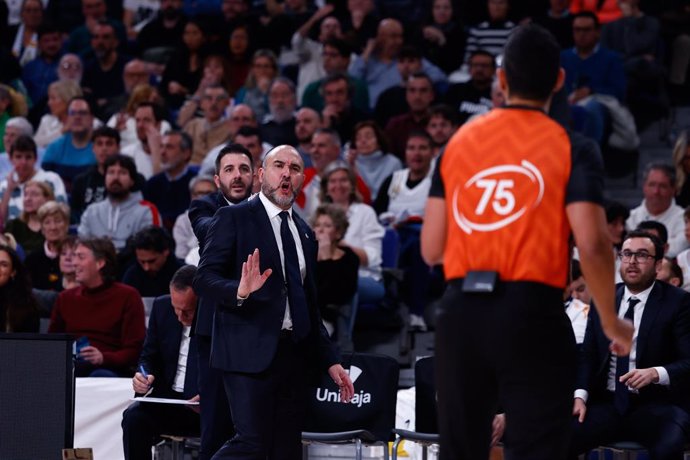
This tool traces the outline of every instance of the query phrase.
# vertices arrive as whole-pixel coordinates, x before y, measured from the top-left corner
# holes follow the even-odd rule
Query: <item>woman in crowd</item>
[[[256,119],[260,122],[268,111],[268,91],[271,83],[278,75],[278,68],[277,59],[274,53],[267,49],[260,49],[255,52],[252,59],[252,63],[244,86],[237,91],[235,98],[235,103],[243,103],[249,105],[255,113]]]
[[[229,54],[229,67],[230,73],[226,75],[228,82],[226,87],[230,96],[234,97],[237,92],[246,82],[251,66],[252,49],[251,44],[251,39],[247,25],[241,25],[234,28],[231,34],[228,42]]]
[[[50,201],[40,207],[38,211],[38,218],[41,224],[41,229],[44,239],[43,247],[29,254],[26,259],[26,266],[31,278],[33,287],[37,289],[59,291],[63,289],[61,277],[60,262],[60,255],[61,245],[67,236],[69,225],[69,209],[66,204]]]
[[[107,126],[117,129],[120,133],[121,140],[120,147],[121,151],[132,144],[139,142],[136,131],[136,122],[134,116],[136,109],[141,102],[154,102],[164,107],[164,102],[158,91],[158,89],[148,84],[139,84],[133,89],[126,106],[121,112],[113,115],[107,122]],[[172,125],[164,119],[161,123],[160,133],[162,134],[170,130]]]
[[[331,202],[341,207],[346,213],[349,224],[340,245],[350,248],[358,257],[360,262],[358,282],[358,298],[360,304],[370,304],[379,302],[385,296],[385,290],[381,274],[382,252],[382,241],[385,231],[378,221],[374,209],[370,206],[361,202],[361,198],[356,187],[356,176],[347,163],[341,160],[337,160],[326,167],[321,182],[321,203]]]
[[[462,24],[455,20],[452,0],[433,0],[430,18],[421,28],[418,33],[417,43],[427,59],[448,74],[456,70],[461,66],[465,41],[465,36]]]
[[[380,127],[373,121],[365,121],[357,124],[354,129],[351,147],[348,152],[348,160],[355,171],[363,179],[370,191],[372,197],[376,197],[382,182],[395,171],[402,169],[402,162],[392,154],[386,153],[386,143],[384,134]]]
[[[198,116],[203,116],[203,112],[201,108],[201,101],[203,97],[205,89],[211,86],[219,85],[227,90],[230,85],[229,80],[231,72],[227,59],[221,55],[215,54],[210,54],[204,60],[202,77],[193,94],[185,102],[181,108],[178,115],[177,122],[178,126],[184,126],[187,122]]]
[[[59,259],[59,267],[62,279],[62,288],[65,290],[79,286],[79,284],[76,280],[76,270],[74,262],[75,252],[77,240],[76,236],[68,235],[61,244]]]
[[[25,268],[17,254],[10,246],[0,245],[0,332],[39,332],[39,312],[37,303],[32,294],[29,278]]]
[[[191,94],[198,85],[202,77],[203,62],[207,37],[203,24],[198,19],[190,19],[185,26],[183,37],[184,48],[177,50],[172,56],[165,69],[160,87],[161,87],[168,106],[177,110],[182,104],[187,96]]]
[[[64,124],[67,118],[67,109],[69,101],[74,97],[83,95],[81,88],[77,82],[70,80],[52,82],[48,88],[48,103],[49,113],[44,115],[41,119],[34,140],[39,148],[44,148],[53,141],[64,134]]]
[[[5,231],[13,235],[17,242],[24,250],[27,254],[40,248],[44,242],[44,238],[41,229],[41,223],[38,215],[38,211],[41,206],[47,202],[55,199],[53,191],[48,183],[40,181],[30,181],[25,184],[23,203],[23,211],[19,218],[8,221],[5,226]]]

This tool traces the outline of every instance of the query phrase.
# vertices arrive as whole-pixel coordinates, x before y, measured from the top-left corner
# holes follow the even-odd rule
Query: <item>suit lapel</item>
[[[602,361],[598,370],[598,373],[604,372],[608,376],[608,366],[611,360],[611,352],[609,346],[611,342],[603,333],[603,329],[600,324],[599,333],[603,336],[604,340],[599,342],[603,346],[607,348],[599,353],[599,355],[605,357]],[[615,303],[615,307],[616,315],[618,315],[619,308],[622,301],[624,290],[625,288],[623,284],[620,284],[616,290]]]
[[[640,361],[646,348],[648,337],[657,316],[662,308],[664,291],[661,282],[656,282],[645,304],[638,332],[636,347],[636,359],[639,368]]]

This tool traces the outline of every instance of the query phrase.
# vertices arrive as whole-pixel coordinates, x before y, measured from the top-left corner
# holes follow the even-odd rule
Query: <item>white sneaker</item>
[[[419,331],[423,332],[427,331],[427,326],[425,321],[423,317],[419,315],[411,314],[409,316],[409,323],[410,329]]]

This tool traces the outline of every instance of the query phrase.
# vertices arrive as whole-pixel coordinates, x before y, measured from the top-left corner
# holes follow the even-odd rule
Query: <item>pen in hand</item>
[[[146,371],[143,365],[139,365],[139,371],[142,377],[148,381],[149,375]],[[146,397],[150,395],[153,390],[153,387],[152,387],[149,382],[149,387],[148,391],[141,397]]]

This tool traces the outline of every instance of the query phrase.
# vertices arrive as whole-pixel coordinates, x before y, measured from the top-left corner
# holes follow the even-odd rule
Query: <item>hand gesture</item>
[[[573,410],[573,416],[577,417],[579,423],[583,422],[585,418],[587,409],[586,404],[584,400],[578,397],[574,399]]]
[[[240,297],[244,298],[248,297],[251,293],[256,291],[261,288],[272,272],[270,268],[261,273],[260,268],[260,257],[259,250],[257,247],[253,253],[249,255],[246,261],[242,266],[242,273],[238,287],[237,294]]]
[[[335,384],[339,387],[340,391],[341,402],[349,403],[354,394],[354,387],[347,371],[339,364],[336,364],[329,367],[328,371],[329,375],[333,380]]]
[[[652,383],[658,382],[659,378],[658,372],[653,368],[647,368],[645,369],[634,369],[620,377],[620,382],[635,390],[638,390]]]
[[[616,318],[615,322],[607,327],[603,327],[605,335],[611,340],[610,350],[618,356],[627,356],[630,351],[634,329],[632,322],[626,319],[620,318]]]
[[[93,365],[96,366],[103,364],[103,354],[96,348],[92,346],[87,346],[82,349],[79,354],[79,357],[83,359]]]
[[[505,429],[505,413],[496,414],[493,420],[492,425],[492,430],[491,447],[496,446],[503,436]]]
[[[144,377],[140,372],[137,372],[133,378],[132,384],[134,392],[138,394],[146,394],[150,390],[155,378],[153,375],[148,375],[148,377]]]
[[[431,42],[437,44],[442,45],[446,42],[445,36],[441,30],[433,26],[427,26],[423,28],[423,35],[425,39]]]
[[[332,4],[325,4],[324,6],[318,9],[314,15],[314,20],[319,20],[327,16],[333,12],[335,8],[336,7]]]
[[[174,95],[184,95],[188,93],[188,90],[183,86],[179,83],[174,81],[170,81],[168,85],[168,90],[169,94]]]

